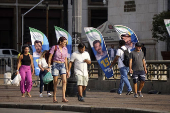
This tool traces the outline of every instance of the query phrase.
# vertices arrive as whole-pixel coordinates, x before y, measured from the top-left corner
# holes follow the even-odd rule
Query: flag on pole
[[[63,36],[64,37],[67,39],[67,44],[68,54],[67,58],[70,58],[71,57],[72,49],[72,38],[70,34],[65,30],[59,27],[55,26],[54,26],[57,40],[58,43],[59,38]]]
[[[40,68],[39,70],[38,64],[38,60],[44,50],[49,50],[49,43],[47,37],[40,31],[36,29],[29,27],[31,36],[32,47],[33,51],[33,59],[35,71],[35,75],[38,76],[39,76]]]
[[[164,22],[169,35],[170,37],[170,19],[164,19]]]
[[[130,50],[133,51],[135,49],[135,45],[138,41],[139,43],[137,36],[134,31],[127,27],[122,25],[114,25],[114,27],[120,39],[121,40],[122,40],[121,36],[123,34],[128,34],[132,37],[128,38],[130,37],[126,37],[126,39],[122,39],[125,40],[126,44],[125,46]]]
[[[110,68],[111,63],[110,60],[110,59],[107,52],[107,48],[106,48],[104,40],[102,34],[96,29],[92,27],[85,27],[84,29],[89,42],[96,58],[96,59],[98,62],[101,68],[105,74],[106,77],[109,78],[113,76],[113,72],[112,68]]]

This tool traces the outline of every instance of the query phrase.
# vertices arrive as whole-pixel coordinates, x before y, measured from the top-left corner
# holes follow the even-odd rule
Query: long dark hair
[[[21,54],[24,54],[24,51],[26,47],[30,48],[29,47],[28,45],[24,45],[22,48],[22,50]]]
[[[61,42],[65,41],[63,40],[68,40],[64,37],[60,37],[58,41],[58,46],[60,43]]]

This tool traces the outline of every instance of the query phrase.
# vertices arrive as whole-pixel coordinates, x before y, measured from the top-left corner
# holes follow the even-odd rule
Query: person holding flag
[[[128,79],[128,76],[127,75],[129,71],[129,67],[125,66],[123,62],[124,58],[124,51],[128,49],[125,47],[125,43],[127,43],[123,40],[120,40],[119,43],[120,49],[117,50],[117,53],[115,58],[111,64],[110,67],[111,69],[113,64],[114,65],[118,60],[118,67],[120,71],[121,76],[119,88],[117,93],[121,95],[123,90],[124,84],[128,87],[127,88],[128,91],[126,95],[128,95],[133,94],[132,89],[132,88]]]

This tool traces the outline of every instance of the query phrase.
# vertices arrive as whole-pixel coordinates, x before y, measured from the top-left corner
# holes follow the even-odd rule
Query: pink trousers
[[[32,77],[31,70],[30,66],[22,65],[21,66],[19,72],[21,76],[20,87],[21,93],[25,93],[25,91],[28,92],[30,92],[32,87]]]

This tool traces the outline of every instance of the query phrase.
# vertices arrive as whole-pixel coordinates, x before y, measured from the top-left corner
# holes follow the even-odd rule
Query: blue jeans
[[[129,81],[128,78],[127,73],[128,75],[129,67],[123,66],[125,67],[121,67],[120,70],[119,68],[121,76],[119,90],[118,88],[118,93],[121,94],[123,90],[124,84],[124,82],[127,87],[128,92],[131,91],[132,91],[132,89]]]
[[[40,93],[42,93],[43,89],[43,85],[44,85],[43,81],[43,77],[47,74],[47,70],[41,71],[41,69],[39,74],[40,82]],[[47,93],[50,93],[50,91],[47,91]]]

